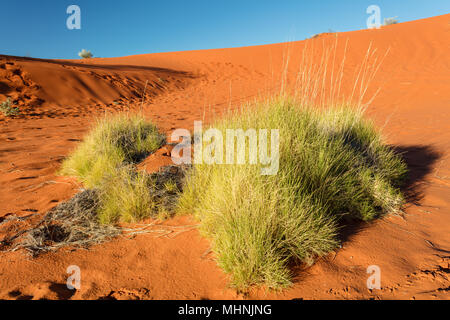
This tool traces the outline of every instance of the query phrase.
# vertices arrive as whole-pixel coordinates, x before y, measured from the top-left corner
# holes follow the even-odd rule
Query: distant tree
[[[78,53],[79,56],[84,59],[88,59],[93,57],[93,54],[91,53],[92,52],[85,49],[82,49],[82,51]]]

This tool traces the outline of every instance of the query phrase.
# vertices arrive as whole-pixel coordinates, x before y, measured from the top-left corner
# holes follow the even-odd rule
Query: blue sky
[[[450,0],[321,0],[310,1],[296,0],[186,0],[182,1],[174,0],[163,1],[159,0],[69,0],[0,0],[0,28],[2,32],[0,44],[0,54],[46,58],[78,58],[77,53],[84,48],[92,51],[95,57],[109,57],[148,53],[256,45],[303,39],[317,33],[329,31],[348,31],[366,28],[366,8],[374,3],[380,7],[382,18],[397,16],[401,22],[450,13]],[[81,30],[67,30],[66,21],[69,16],[66,12],[67,7],[73,4],[81,7]]]

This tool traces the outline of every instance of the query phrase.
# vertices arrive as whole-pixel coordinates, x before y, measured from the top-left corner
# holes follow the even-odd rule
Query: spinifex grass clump
[[[96,210],[98,221],[104,224],[112,224],[118,222],[132,222],[156,215],[167,208],[159,202],[159,196],[155,193],[158,189],[158,175],[149,175],[143,172],[136,172],[135,164],[144,157],[160,148],[166,138],[158,130],[156,126],[139,115],[118,114],[114,116],[106,117],[97,121],[96,125],[70,157],[63,163],[61,173],[75,176],[83,183],[86,188],[94,188],[97,192],[99,199],[99,204]],[[168,190],[167,195],[174,193]]]
[[[184,176],[185,169],[180,167],[171,166],[162,168],[159,172],[148,174],[144,172],[137,172],[133,166],[124,166],[117,169],[114,175],[105,178],[102,182],[99,189],[100,203],[98,214],[99,221],[103,224],[113,224],[118,221],[125,222],[136,222],[149,217],[159,217],[163,218],[173,212],[176,205]]]
[[[406,173],[406,166],[398,156],[384,143],[372,124],[362,116],[362,111],[343,107],[319,111],[299,105],[288,99],[281,99],[258,104],[253,108],[232,114],[211,126],[225,133],[225,129],[280,129],[280,165],[278,174],[271,176],[261,176],[261,165],[195,165],[188,177],[179,203],[181,212],[193,212],[200,221],[202,232],[212,240],[213,249],[223,270],[231,275],[233,285],[241,289],[254,285],[264,284],[272,289],[290,285],[291,275],[288,266],[290,262],[299,261],[310,263],[317,257],[325,254],[336,247],[339,222],[345,217],[368,221],[386,213],[399,210],[403,199],[398,187]]]
[[[137,162],[143,157],[157,150],[163,143],[165,138],[159,132],[156,126],[139,115],[118,114],[120,115],[104,117],[98,120],[93,129],[70,157],[63,162],[61,173],[68,175],[76,176],[87,188],[98,187],[104,178],[114,176],[117,169],[125,164],[132,164]]]
[[[132,166],[123,166],[118,169],[115,176],[105,179],[99,188],[85,190],[77,194],[71,199],[50,210],[34,227],[24,230],[16,228],[0,242],[0,250],[6,249],[13,252],[24,247],[34,258],[42,253],[54,251],[67,246],[88,248],[86,247],[103,242],[120,235],[124,231],[129,235],[153,232],[149,225],[135,230],[123,228],[114,224],[119,221],[126,222],[137,221],[151,216],[162,215],[173,213],[185,173],[186,167],[171,166],[163,167],[157,172],[150,174],[142,172],[136,172]],[[11,229],[11,225],[16,223],[19,218],[13,216],[0,223],[4,229]],[[10,225],[6,225],[7,221]]]

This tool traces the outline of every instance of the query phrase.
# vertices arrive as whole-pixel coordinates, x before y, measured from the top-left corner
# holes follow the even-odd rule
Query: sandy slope
[[[409,186],[414,195],[407,204],[405,218],[392,217],[346,230],[343,248],[323,259],[310,268],[298,268],[296,282],[292,288],[282,293],[255,291],[244,297],[227,288],[227,278],[215,264],[207,240],[201,238],[195,229],[167,238],[156,238],[152,235],[139,236],[134,239],[120,239],[85,250],[65,250],[30,260],[21,253],[0,253],[0,297],[9,299],[72,298],[94,299],[101,298],[189,299],[254,298],[354,299],[358,298],[405,299],[449,299],[450,207],[450,14],[438,17],[386,27],[379,30],[366,30],[338,34],[337,62],[343,60],[344,44],[348,41],[344,86],[348,92],[350,80],[370,44],[381,57],[390,49],[371,87],[371,92],[382,88],[367,112],[387,136],[389,142],[405,153],[411,172]],[[70,198],[80,187],[73,179],[54,176],[62,160],[74,148],[88,129],[92,119],[103,112],[139,108],[146,81],[144,112],[168,133],[175,128],[192,128],[194,120],[210,120],[227,108],[256,97],[278,91],[284,62],[290,57],[288,77],[292,85],[297,73],[301,50],[307,45],[314,47],[314,59],[318,64],[322,45],[336,43],[336,34],[327,34],[309,41],[244,48],[168,53],[83,61],[43,60],[0,56],[0,102],[8,96],[15,100],[23,114],[12,120],[0,116],[0,204],[0,223],[9,215],[25,216],[36,213],[41,215],[59,202]],[[65,289],[66,267],[77,264],[82,270],[82,288],[74,294]],[[379,265],[382,273],[382,290],[369,291],[366,287],[366,268],[370,265]],[[171,160],[160,151],[145,162],[151,170]],[[167,221],[169,225],[182,226],[196,224],[189,217]],[[14,232],[14,225],[1,232]]]

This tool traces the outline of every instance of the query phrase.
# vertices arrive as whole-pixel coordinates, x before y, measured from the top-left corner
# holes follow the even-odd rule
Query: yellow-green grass
[[[157,150],[164,142],[165,136],[160,133],[155,125],[138,114],[119,114],[112,116],[107,116],[98,120],[93,128],[73,153],[62,164],[61,174],[75,176],[81,181],[86,188],[92,188],[97,190],[99,194],[99,208],[97,214],[100,223],[111,224],[119,222],[134,222],[158,214],[158,202],[151,190],[156,188],[156,181],[145,173],[136,171],[134,164],[144,157]]]
[[[137,172],[133,166],[123,166],[117,168],[113,175],[105,178],[99,186],[99,191],[100,205],[98,213],[99,222],[103,224],[113,224],[117,222],[137,222],[143,219],[153,216],[158,210],[155,200],[150,191],[155,182],[144,172]]]
[[[163,144],[165,137],[160,133],[155,125],[151,122],[146,120],[143,116],[136,114],[119,114],[106,116],[97,120],[93,128],[69,158],[63,162],[60,173],[64,175],[76,176],[87,188],[97,188],[104,178],[115,174],[116,170],[123,165],[136,163],[142,158],[158,149]]]
[[[151,174],[141,171],[137,171],[133,165],[119,167],[112,176],[106,177],[98,187],[100,203],[97,214],[101,224],[114,224],[118,222],[138,222],[149,217],[161,219],[163,220],[173,215],[180,192],[179,184],[182,176],[181,171],[174,174],[170,173],[170,167],[166,170],[161,170],[157,173]]]
[[[281,288],[290,285],[292,277],[289,265],[294,262],[312,263],[315,258],[326,254],[337,246],[340,223],[344,217],[368,221],[390,212],[397,212],[404,201],[399,188],[406,173],[406,165],[384,142],[372,123],[363,117],[363,111],[345,106],[319,110],[307,107],[290,99],[282,98],[263,102],[238,112],[232,112],[224,118],[211,125],[226,135],[226,129],[280,129],[280,165],[278,174],[271,176],[261,176],[262,164],[252,165],[196,164],[189,173],[179,203],[179,213],[192,213],[200,220],[202,233],[210,239],[220,267],[231,276],[232,285],[239,289],[244,289],[254,285],[264,285],[270,288]]]

